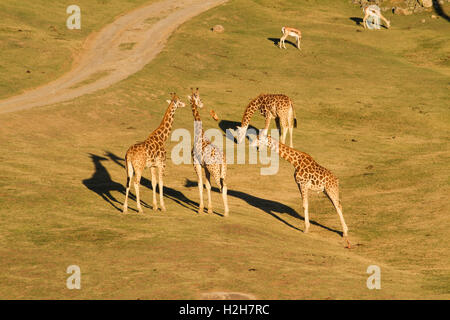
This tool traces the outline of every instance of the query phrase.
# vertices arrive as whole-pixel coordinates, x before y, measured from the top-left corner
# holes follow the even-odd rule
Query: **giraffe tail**
[[[291,101],[291,107],[293,111],[293,116],[294,120],[293,127],[296,128],[297,128],[297,122],[295,110],[293,103]]]
[[[220,186],[220,192],[222,192],[225,185],[226,172],[227,168],[226,164],[224,161],[221,165],[221,169]]]
[[[127,177],[126,188],[130,188],[130,185],[131,179],[133,176],[133,167],[131,163],[128,158],[128,155],[126,155],[125,158],[125,166],[127,174]]]

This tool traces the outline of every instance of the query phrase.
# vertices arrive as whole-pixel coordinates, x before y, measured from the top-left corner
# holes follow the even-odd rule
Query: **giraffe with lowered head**
[[[262,134],[266,135],[272,118],[281,124],[281,140],[284,144],[285,142],[288,129],[290,133],[290,146],[293,147],[293,128],[297,128],[297,121],[292,100],[284,94],[260,94],[259,96],[250,101],[243,115],[241,126],[237,126],[237,139],[238,143],[243,143],[251,118],[258,109],[265,118],[265,127],[262,132]]]
[[[227,197],[227,187],[226,180],[227,166],[225,158],[221,150],[207,139],[201,126],[201,120],[199,112],[197,108],[203,108],[203,102],[201,101],[198,88],[194,91],[191,87],[192,94],[188,98],[191,103],[192,110],[194,121],[194,131],[195,135],[194,140],[194,145],[192,149],[192,156],[195,170],[198,177],[198,184],[200,199],[198,213],[202,213],[204,210],[203,195],[203,187],[202,168],[204,168],[206,180],[205,179],[205,184],[208,196],[208,213],[212,213],[211,192],[211,175],[222,193],[222,197],[224,205],[224,216],[227,217],[229,212]]]
[[[350,243],[348,239],[348,229],[343,216],[343,211],[339,196],[339,179],[333,175],[332,172],[318,164],[311,156],[305,153],[289,147],[268,136],[260,136],[252,141],[250,145],[256,147],[267,146],[293,165],[295,169],[294,178],[298,186],[303,202],[305,221],[305,233],[309,232],[310,224],[309,219],[308,196],[309,191],[324,192],[326,196],[330,199],[338,214],[343,230],[343,237],[347,244],[347,248],[350,248]]]
[[[150,167],[152,177],[151,177],[153,193],[153,211],[158,209],[156,198],[156,169],[158,169],[159,187],[160,204],[162,212],[166,210],[163,198],[163,177],[165,168],[166,152],[165,143],[170,133],[174,118],[175,111],[180,107],[184,107],[185,103],[180,100],[175,93],[171,93],[171,100],[167,100],[169,105],[161,122],[158,128],[151,133],[145,141],[132,145],[128,150],[125,157],[125,165],[127,173],[126,195],[123,208],[123,213],[126,213],[128,208],[128,199],[131,180],[134,174],[134,186],[136,193],[137,208],[141,214],[143,211],[140,202],[139,187],[142,174],[146,167]]]

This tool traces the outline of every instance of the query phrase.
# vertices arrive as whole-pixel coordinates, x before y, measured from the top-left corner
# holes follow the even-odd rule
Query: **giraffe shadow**
[[[117,210],[121,212],[122,210],[123,202],[118,201],[112,194],[111,192],[119,192],[125,196],[125,187],[121,184],[116,182],[111,179],[111,176],[106,168],[102,163],[110,159],[90,153],[89,155],[95,167],[95,171],[91,177],[82,181],[86,188],[96,193],[104,200]],[[135,196],[133,194],[129,194],[131,199],[136,200]],[[147,203],[143,202],[144,207],[150,207]],[[133,209],[132,210],[137,212],[137,210]]]
[[[196,213],[200,204],[188,198],[181,192],[168,186],[164,185],[163,193],[164,197],[169,199],[175,202],[183,207],[188,209]],[[107,157],[116,164],[121,167],[125,170],[125,160],[111,152],[107,151],[106,150],[105,155]],[[140,184],[145,187],[153,191],[151,180],[141,176]],[[132,200],[136,201],[136,197],[132,194],[130,189],[129,195]],[[153,208],[141,200],[141,203],[148,208]],[[125,197],[125,187],[122,186],[124,195]],[[159,187],[155,187],[159,191]]]
[[[238,144],[236,138],[232,135],[231,130],[235,130],[237,126],[240,126],[241,124],[240,122],[228,120],[223,120],[219,121],[219,126],[224,133],[226,134],[226,138],[232,141],[237,144]],[[251,134],[252,132],[256,134],[259,130],[257,128],[251,125],[248,126],[247,132]],[[249,139],[249,135],[247,133],[246,138]]]
[[[125,169],[124,159],[110,152],[105,152],[105,156],[101,156],[93,154],[89,154],[95,168],[95,171],[91,177],[82,181],[84,186],[97,194],[105,201],[118,211],[122,213],[123,202],[117,200],[111,192],[119,192],[125,199],[125,188],[123,185],[112,180],[111,176],[106,168],[101,162],[110,161]],[[164,197],[174,201],[180,205],[197,213],[198,205],[199,204],[189,199],[182,193],[174,189],[164,185]],[[141,179],[141,185],[150,189],[153,190],[150,180],[143,177]],[[136,202],[136,197],[130,190],[129,195],[129,199]],[[151,208],[153,207],[141,199],[141,204],[146,208]],[[128,208],[134,212],[138,212],[138,209]]]
[[[270,215],[279,221],[292,228],[299,231],[303,231],[285,220],[277,214],[287,214],[293,218],[297,218],[304,221],[304,217],[300,216],[297,211],[290,207],[279,202],[271,200],[261,198],[251,195],[247,193],[235,190],[228,189],[228,195],[239,199],[243,200],[253,207],[261,210]],[[342,236],[342,232],[325,226],[315,221],[310,219],[310,223],[317,226],[329,231],[336,233]],[[193,180],[186,179],[185,187],[192,187],[197,186],[197,182],[191,181]],[[220,193],[220,190],[216,187],[212,187],[211,191],[215,192]]]
[[[270,41],[277,47],[279,47],[280,38],[273,38],[270,37],[266,39]],[[289,40],[286,39],[285,42],[285,44],[289,44],[296,48],[297,48],[297,45]]]

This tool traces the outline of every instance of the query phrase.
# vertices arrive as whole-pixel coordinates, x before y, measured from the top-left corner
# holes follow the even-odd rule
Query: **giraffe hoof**
[[[229,216],[229,212],[225,212],[224,215],[225,218]]]
[[[306,228],[304,231],[305,234],[309,233],[309,228]]]
[[[166,211],[166,210],[165,206],[161,206],[161,211]]]
[[[210,214],[214,213],[213,212],[212,208],[208,208],[208,209],[207,213]]]
[[[345,236],[343,237],[346,243],[345,249],[346,248],[351,249],[351,245],[350,241],[349,241],[347,236]]]
[[[158,210],[158,206],[157,205],[153,205],[152,209],[154,210],[152,211],[157,211]]]
[[[141,208],[140,210],[139,208],[138,213],[143,214],[143,210]]]
[[[200,214],[204,212],[204,207],[199,207],[198,212],[198,214]]]

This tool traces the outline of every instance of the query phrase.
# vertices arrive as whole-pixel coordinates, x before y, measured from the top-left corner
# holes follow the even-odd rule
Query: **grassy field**
[[[81,30],[67,30],[66,21],[69,16],[66,12],[66,8],[75,3],[70,0],[62,0],[54,1],[50,4],[44,0],[23,1],[17,0],[2,0],[0,4],[0,99],[22,92],[27,89],[46,83],[56,78],[69,70],[82,48],[83,42],[89,35],[100,30],[105,25],[111,22],[120,14],[146,3],[156,2],[153,0],[80,0],[75,2],[81,9]]]
[[[217,291],[243,292],[264,299],[450,299],[450,259],[449,152],[450,24],[443,19],[430,19],[430,13],[411,16],[387,16],[393,27],[374,32],[365,31],[350,18],[361,17],[361,10],[345,1],[318,1],[232,0],[191,20],[176,31],[161,54],[138,73],[108,89],[61,104],[0,115],[0,127],[0,298],[58,299],[105,298],[130,299],[198,299],[202,293]],[[260,176],[260,165],[228,165],[228,178],[230,217],[224,220],[221,198],[216,187],[212,198],[216,214],[197,216],[198,192],[193,165],[175,165],[168,159],[165,183],[167,212],[154,212],[146,205],[143,214],[120,214],[126,176],[122,160],[129,145],[144,139],[160,123],[170,91],[176,91],[185,100],[191,86],[199,86],[206,109],[202,110],[205,128],[219,128],[207,113],[213,107],[224,124],[240,121],[247,102],[261,92],[284,93],[294,100],[299,127],[294,131],[294,147],[308,153],[339,177],[344,214],[354,249],[344,249],[338,216],[324,195],[311,195],[310,204],[311,233],[303,234],[303,209],[291,166],[282,160],[278,175]],[[0,70],[1,96],[48,80],[43,76],[26,82],[3,81],[12,75],[23,79],[12,59],[4,60]],[[62,47],[63,57],[48,59],[32,75],[43,70],[52,78],[67,70],[70,53],[88,35],[83,33]],[[274,46],[284,24],[299,27],[303,33],[302,52],[287,43],[287,51]],[[66,289],[66,267],[79,264],[82,274],[82,290]],[[381,269],[381,290],[367,290],[367,266],[378,265]],[[174,127],[194,130],[189,106],[176,112]],[[4,28],[37,28],[32,20],[22,27],[20,15],[11,15],[0,24]],[[144,203],[152,204],[148,170],[140,191]],[[28,49],[19,52],[25,62],[34,51],[26,38],[21,40]],[[91,32],[115,15],[103,12]],[[209,30],[214,24],[222,24],[226,31],[220,35]],[[261,129],[264,120],[257,114],[251,123]],[[127,6],[118,1],[110,1],[118,12]],[[49,22],[53,11],[65,6],[49,5]],[[169,156],[175,142],[168,142]],[[48,55],[60,55],[50,47]],[[2,45],[14,46],[9,38]],[[104,3],[92,0],[92,6]],[[11,7],[19,2],[7,1]],[[145,1],[128,1],[136,5]]]

